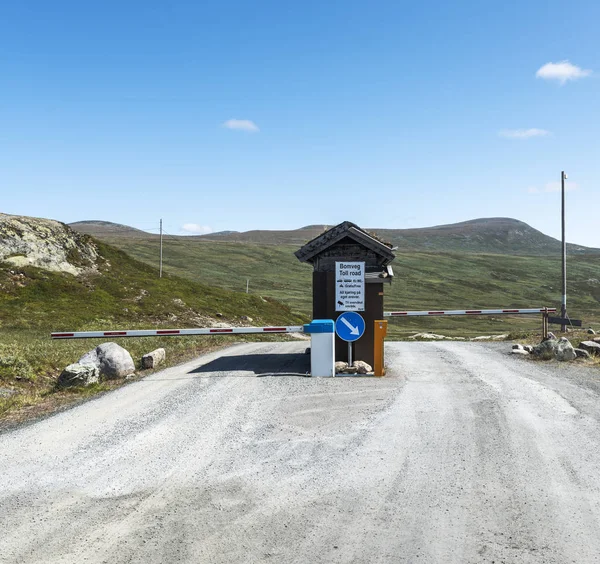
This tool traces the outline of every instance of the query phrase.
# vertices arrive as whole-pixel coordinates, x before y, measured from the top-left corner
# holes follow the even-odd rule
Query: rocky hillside
[[[246,324],[249,317],[258,325],[281,324],[297,324],[304,321],[303,317],[293,314],[288,306],[260,296],[230,291],[167,275],[159,278],[157,269],[136,260],[118,249],[75,231],[65,224],[50,220],[0,214],[0,327],[5,330],[19,330],[33,328],[63,330],[85,327],[111,327],[115,324],[135,325],[141,323],[150,327],[163,324],[179,324],[183,326],[209,326],[215,323]]]
[[[0,261],[16,267],[32,266],[55,272],[62,272],[78,275],[87,270],[96,268],[98,257],[98,250],[96,245],[90,237],[73,230],[64,224],[56,221],[46,219],[9,215],[0,213]]]

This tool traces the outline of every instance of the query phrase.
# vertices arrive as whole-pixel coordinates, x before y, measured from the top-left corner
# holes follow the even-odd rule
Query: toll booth
[[[313,265],[313,319],[330,319],[335,320],[345,311],[357,311],[365,320],[365,332],[354,344],[353,360],[362,360],[374,366],[374,321],[383,319],[384,284],[391,284],[393,277],[393,270],[390,264],[395,258],[391,244],[383,242],[376,236],[365,231],[352,222],[345,221],[314,238],[294,253],[299,260]],[[341,268],[346,264],[364,263],[364,269],[361,274],[364,284],[362,301],[343,305],[339,297],[344,280],[340,275]],[[335,360],[348,362],[348,344],[336,335],[335,344]]]

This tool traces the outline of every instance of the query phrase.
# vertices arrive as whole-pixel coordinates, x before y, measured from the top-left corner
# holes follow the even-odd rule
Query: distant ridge
[[[407,250],[441,252],[492,253],[499,254],[540,256],[559,255],[561,250],[561,242],[535,229],[526,223],[512,218],[479,218],[458,223],[419,228],[398,229],[376,228],[367,228],[367,230],[398,247],[400,251]],[[290,230],[253,230],[244,232],[232,231],[225,231],[203,235],[177,237],[177,239],[186,240],[264,244],[275,245],[302,245],[332,226],[317,224]],[[69,225],[74,229],[98,237],[139,237],[152,238],[158,236],[128,226],[100,221],[81,221]],[[568,244],[568,252],[574,254],[600,254],[600,249],[591,248],[575,244]]]
[[[94,236],[111,235],[119,234],[132,236],[136,235],[140,236],[151,235],[151,234],[133,227],[117,223],[99,220],[86,220],[67,224],[73,229],[79,232]]]

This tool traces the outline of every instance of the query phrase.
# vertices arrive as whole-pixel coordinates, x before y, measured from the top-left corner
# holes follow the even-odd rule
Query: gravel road
[[[600,376],[598,369],[555,363],[538,363],[508,355],[510,344],[452,343],[387,343],[388,377],[317,379],[288,375],[258,377],[266,373],[304,373],[309,369],[303,342],[241,344],[164,371],[45,420],[0,435],[0,562],[5,563],[179,563],[373,563],[377,562],[436,563],[584,563],[600,561]]]

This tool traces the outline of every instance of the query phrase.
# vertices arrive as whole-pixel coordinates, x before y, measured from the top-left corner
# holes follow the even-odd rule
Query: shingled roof
[[[352,222],[345,221],[317,236],[295,252],[295,256],[302,262],[312,263],[314,258],[328,248],[345,238],[349,238],[353,240],[379,255],[385,259],[385,264],[392,261],[395,257],[390,244],[386,244],[365,231]]]

